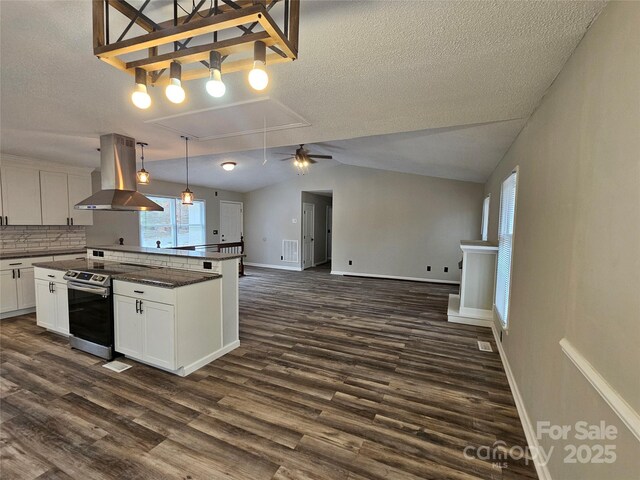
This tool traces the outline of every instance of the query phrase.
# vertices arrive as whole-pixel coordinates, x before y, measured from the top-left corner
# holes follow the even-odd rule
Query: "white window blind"
[[[488,237],[488,227],[490,207],[490,195],[484,199],[483,203],[482,218],[481,233],[481,237],[483,241],[487,241]]]
[[[500,213],[498,235],[498,260],[495,299],[495,307],[502,324],[506,329],[508,322],[510,290],[514,227],[517,181],[517,172],[514,172],[503,182],[501,190]]]

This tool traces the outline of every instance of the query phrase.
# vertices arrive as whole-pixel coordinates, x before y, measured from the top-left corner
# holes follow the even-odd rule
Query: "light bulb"
[[[267,87],[269,80],[268,74],[267,74],[264,63],[259,61],[254,61],[254,65],[252,70],[250,72],[248,78],[250,84],[252,88],[259,91],[263,90]]]
[[[210,80],[206,84],[206,89],[209,95],[216,98],[222,97],[225,93],[226,87],[221,78],[221,72],[216,69],[211,69]]]
[[[181,85],[181,81],[176,78],[170,78],[170,84],[165,88],[165,93],[168,99],[172,102],[178,104],[183,102],[185,98],[185,92]]]
[[[306,167],[309,165],[309,162],[305,160],[303,163],[303,166]]]
[[[231,171],[235,169],[236,163],[234,162],[226,162],[221,164],[222,168],[226,171]]]
[[[191,205],[193,204],[194,196],[193,192],[191,192],[188,188],[184,191],[183,191],[181,196],[182,198],[182,204],[185,205]]]
[[[150,174],[143,168],[137,172],[137,183],[145,185],[150,183]]]
[[[151,104],[151,98],[147,92],[147,88],[145,84],[137,83],[134,91],[131,96],[132,103],[138,108],[143,109],[147,109]]]

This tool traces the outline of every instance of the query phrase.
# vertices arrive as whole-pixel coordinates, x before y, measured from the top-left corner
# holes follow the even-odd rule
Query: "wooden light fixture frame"
[[[206,14],[198,13],[200,9],[209,0],[199,0],[190,14],[177,17],[177,0],[174,0],[174,18],[157,24],[142,12],[150,0],[146,1],[138,10],[125,0],[92,0],[94,54],[103,61],[134,76],[137,67],[146,71],[152,84],[167,85],[170,77],[165,73],[173,61],[183,64],[201,62],[205,68],[192,69],[182,72],[182,82],[209,76],[209,60],[211,51],[218,51],[222,57],[222,74],[252,69],[253,57],[225,61],[228,56],[253,51],[254,42],[261,41],[271,50],[266,59],[268,65],[294,61],[298,56],[298,47],[300,0],[223,0]],[[117,41],[109,43],[109,13],[112,8],[129,19],[129,24]],[[279,2],[284,3],[284,33],[269,13],[272,7]],[[192,47],[187,46],[193,38],[214,33],[214,42]],[[218,41],[216,32],[239,29],[242,33],[236,37]],[[146,34],[127,39],[123,39],[134,24],[145,30]],[[120,56],[145,50],[147,56],[133,61],[124,61]],[[158,55],[158,46],[173,44],[174,51]],[[253,32],[258,24],[263,31]]]

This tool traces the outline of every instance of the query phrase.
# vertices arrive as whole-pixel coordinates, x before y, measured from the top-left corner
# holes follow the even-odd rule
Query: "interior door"
[[[18,308],[21,309],[34,307],[36,305],[35,288],[34,268],[24,268],[16,270],[18,274],[17,288]]]
[[[68,196],[67,177],[66,173],[40,171],[41,198],[42,212],[42,225],[67,225],[69,221],[69,213]]]
[[[315,207],[313,204],[303,203],[303,270],[314,266],[314,227]]]
[[[41,206],[40,185],[39,170],[9,166],[3,166],[1,179],[2,183],[3,207],[3,211],[5,218],[5,224],[12,225],[42,225]]]
[[[327,249],[327,254],[326,256],[327,260],[330,260],[332,256],[332,206],[327,206],[327,218],[326,222],[327,228],[327,237],[326,241]]]
[[[4,270],[0,272],[0,313],[18,310],[17,294],[16,270]]]
[[[88,175],[68,175],[68,193],[69,215],[71,217],[73,225],[93,225],[93,212],[89,210],[80,210],[73,208],[76,204],[88,197],[92,195],[91,177]]]
[[[234,202],[220,201],[220,242],[231,243],[240,241],[243,234],[243,206],[242,202]]]

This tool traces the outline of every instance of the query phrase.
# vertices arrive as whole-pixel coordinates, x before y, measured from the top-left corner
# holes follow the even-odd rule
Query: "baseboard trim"
[[[461,283],[458,281],[454,281],[435,279],[431,279],[415,277],[396,276],[354,272],[348,272],[331,270],[331,274],[334,275],[350,276],[363,277],[398,280],[403,280],[421,282],[434,283],[453,284],[458,285]]]
[[[542,452],[536,433],[535,429],[527,412],[509,363],[499,338],[499,334],[494,323],[491,328],[494,338],[508,381],[511,390],[527,441],[529,447],[533,449],[532,453],[536,453]],[[537,474],[540,480],[552,480],[547,464],[546,459],[541,459],[538,453],[533,459]]]
[[[287,266],[281,265],[265,264],[250,262],[244,262],[245,267],[246,266],[250,266],[264,268],[277,269],[281,270],[298,271],[302,271],[302,267]]]
[[[625,400],[590,363],[566,338],[562,338],[559,342],[562,350],[616,414],[640,442],[640,416]]]
[[[215,360],[237,348],[240,346],[240,341],[236,340],[228,345],[204,357],[189,365],[178,370],[178,375],[182,376],[186,376],[195,371],[214,360]]]
[[[491,328],[493,322],[484,318],[470,317],[461,314],[459,306],[460,302],[460,296],[455,294],[450,294],[449,297],[447,313],[447,319],[449,323],[454,323]]]
[[[1,314],[0,315],[0,319],[10,318],[12,317],[33,313],[36,311],[36,307],[30,307],[32,308],[27,308],[18,310],[5,312]]]

